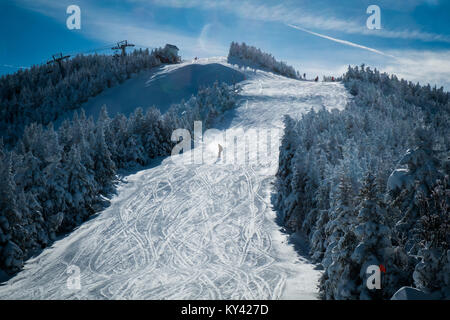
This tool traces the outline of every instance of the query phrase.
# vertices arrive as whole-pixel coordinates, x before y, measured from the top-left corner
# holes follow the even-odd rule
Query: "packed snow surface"
[[[190,152],[165,159],[144,170],[126,176],[119,185],[117,195],[112,198],[111,206],[27,262],[23,271],[0,287],[0,298],[5,299],[288,299],[316,299],[320,271],[298,252],[306,242],[298,235],[289,237],[276,223],[276,214],[271,205],[270,196],[278,162],[278,147],[283,127],[282,118],[285,113],[297,118],[312,108],[342,109],[349,98],[341,83],[319,83],[293,80],[262,71],[240,69],[226,63],[225,59],[216,58],[196,61],[203,68],[189,67],[187,63],[167,67],[157,76],[168,81],[183,70],[193,73],[200,69],[203,75],[216,76],[214,70],[227,70],[230,75],[241,74],[244,79],[238,108],[227,114],[217,126],[218,130],[203,144],[205,151],[202,164],[190,163]],[[225,151],[229,146],[219,138],[220,133],[239,133],[241,129],[271,130],[270,153],[257,161],[249,155],[249,161],[243,165],[217,158],[217,142],[223,143]],[[133,101],[133,97],[115,91],[117,96],[123,95],[124,103]],[[77,289],[77,268],[79,268],[79,289]],[[248,152],[238,148],[236,152]],[[191,74],[194,79],[199,75]]]

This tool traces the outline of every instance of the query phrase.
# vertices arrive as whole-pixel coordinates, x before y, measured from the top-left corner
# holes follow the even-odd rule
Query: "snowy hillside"
[[[171,104],[178,103],[183,99],[187,100],[198,92],[199,88],[212,86],[215,81],[231,84],[239,82],[243,80],[243,74],[231,68],[226,67],[218,62],[222,60],[212,58],[197,61],[196,63],[186,62],[174,65],[166,65],[146,71],[141,72],[131,79],[121,85],[108,89],[104,91],[81,106],[86,112],[87,117],[91,115],[95,118],[99,115],[102,105],[107,105],[109,114],[112,116],[121,113],[127,116],[133,112],[136,108],[140,107],[146,110],[148,107],[155,106],[163,113],[169,108]]]
[[[318,299],[318,280],[321,274],[309,260],[297,253],[294,248],[307,250],[300,236],[288,238],[276,223],[276,214],[271,205],[272,182],[278,167],[278,149],[283,127],[283,115],[288,114],[294,119],[313,108],[342,109],[349,98],[346,90],[341,83],[317,83],[294,80],[261,71],[245,71],[227,64],[223,58],[169,66],[162,69],[143,85],[143,79],[133,79],[126,83],[123,92],[105,93],[88,102],[95,109],[100,104],[116,100],[117,111],[123,112],[123,106],[130,106],[130,95],[138,103],[150,96],[153,89],[144,92],[148,87],[163,88],[164,79],[196,85],[213,82],[218,79],[224,81],[243,80],[238,109],[228,111],[218,128],[202,146],[206,150],[202,164],[189,163],[190,152],[154,163],[147,169],[133,173],[124,178],[111,202],[111,206],[64,238],[57,241],[39,255],[29,260],[22,271],[0,288],[0,299],[62,299],[66,298],[111,299]],[[240,165],[217,159],[217,144],[221,142],[220,135],[238,133],[250,129],[260,130],[271,129],[270,153],[258,162],[249,154],[249,163]],[[66,286],[74,266],[80,269],[80,290]],[[179,90],[179,95],[189,94],[193,87],[185,86]],[[160,102],[170,104],[162,94]],[[238,148],[236,156],[247,151]],[[223,144],[224,151],[233,146]],[[139,87],[130,87],[139,82]]]
[[[39,65],[0,77],[0,135],[6,144],[14,146],[21,137],[26,126],[34,123],[46,125],[58,119],[64,114],[77,109],[90,98],[129,79],[133,76],[146,70],[151,70],[162,65],[162,59],[166,63],[180,63],[180,57],[174,55],[168,46],[151,51],[147,50],[136,50],[120,59],[110,55],[78,55],[61,63],[60,69],[55,65],[47,64]]]

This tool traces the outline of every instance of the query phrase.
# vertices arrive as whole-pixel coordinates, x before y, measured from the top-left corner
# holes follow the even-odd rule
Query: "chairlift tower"
[[[122,52],[122,57],[126,56],[126,47],[134,47],[135,45],[130,43],[129,44],[127,40],[124,40],[117,43],[116,47],[113,47],[112,50],[121,50]]]
[[[54,63],[58,65],[62,76],[63,76],[64,78],[65,74],[62,64],[62,61],[66,59],[70,58],[70,55],[63,56],[62,53],[58,53],[60,54],[56,54],[52,55],[52,60],[50,60],[47,62],[47,66],[48,64],[52,64]]]

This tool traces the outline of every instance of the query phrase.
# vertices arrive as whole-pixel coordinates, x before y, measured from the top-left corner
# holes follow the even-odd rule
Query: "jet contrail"
[[[290,24],[288,24],[288,26],[305,32],[310,34],[330,40],[336,42],[344,44],[350,46],[362,49],[385,56],[397,59],[396,57],[378,50],[361,45],[348,41],[330,37],[330,36],[325,35],[310,31],[306,29]]]

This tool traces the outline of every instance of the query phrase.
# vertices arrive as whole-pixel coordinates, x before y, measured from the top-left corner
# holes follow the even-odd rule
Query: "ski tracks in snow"
[[[275,214],[270,203],[271,183],[277,168],[278,150],[262,165],[239,165],[210,161],[203,164],[183,164],[183,158],[190,153],[165,160],[159,165],[128,176],[125,183],[119,184],[118,195],[111,200],[111,206],[67,236],[26,263],[24,270],[0,288],[0,298],[5,299],[240,299],[317,299],[317,283],[320,273],[305,259],[299,256],[275,222]],[[343,108],[348,98],[345,88],[339,83],[315,83],[292,80],[259,71],[250,75],[243,85],[242,98],[227,131],[239,128],[282,128],[282,115],[287,114],[297,117],[312,107]],[[79,267],[81,288],[77,290],[69,289],[67,269],[71,264]],[[214,160],[218,153],[206,155]],[[272,142],[275,150],[279,141]]]

